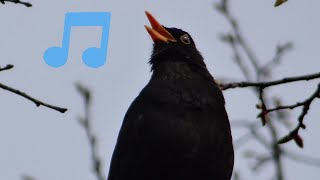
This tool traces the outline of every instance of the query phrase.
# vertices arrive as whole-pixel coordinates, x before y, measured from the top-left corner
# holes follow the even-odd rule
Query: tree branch
[[[255,171],[259,170],[262,166],[271,161],[272,161],[273,157],[273,156],[268,154],[264,154],[258,153],[254,151],[250,151],[250,150],[245,152],[245,157],[250,159],[254,159],[256,161],[252,167],[253,171]]]
[[[260,68],[259,62],[257,57],[248,44],[245,39],[238,25],[237,21],[232,15],[229,10],[229,1],[227,0],[222,0],[221,3],[216,6],[218,10],[222,13],[229,23],[232,28],[233,34],[233,45],[230,43],[231,46],[235,45],[236,44],[240,46],[246,54],[248,58],[251,63],[256,74],[258,74],[258,71]]]
[[[281,106],[281,105],[271,109],[265,109],[263,113],[262,111],[258,116],[259,117],[263,114],[267,114],[274,111],[283,110],[287,109],[288,110],[290,109],[291,110],[298,107],[302,106],[306,106],[309,102],[310,101],[312,101],[316,99],[317,97],[317,91],[319,94],[319,88],[318,88],[313,95],[304,101],[302,102],[297,102],[296,104],[290,105]],[[319,83],[318,87],[320,85]]]
[[[273,58],[268,62],[264,65],[261,66],[259,70],[260,75],[269,76],[274,68],[275,67],[280,64],[283,59],[283,56],[290,51],[293,47],[293,43],[291,42],[286,42],[288,43],[281,44],[276,46],[276,50]]]
[[[99,158],[97,151],[98,151],[97,144],[97,137],[92,128],[90,117],[90,109],[91,97],[91,93],[88,88],[85,87],[80,84],[76,84],[76,87],[78,91],[82,96],[84,100],[85,108],[85,112],[84,117],[80,117],[78,120],[80,124],[84,129],[86,133],[89,142],[91,153],[91,157],[93,169],[93,171],[95,175],[98,180],[104,180],[106,179],[103,173],[102,164],[103,161]]]
[[[13,68],[14,66],[10,64],[6,65],[6,66],[2,68],[0,66],[0,71],[3,71],[8,70]]]
[[[60,112],[61,113],[63,113],[67,111],[68,109],[55,106],[51,105],[39,100],[34,98],[23,92],[21,92],[21,91],[5,85],[1,83],[0,84],[0,88],[4,89],[5,90],[9,91],[13,93],[23,97],[33,102],[37,107],[41,106],[41,105],[46,107]]]
[[[244,62],[243,58],[242,58],[238,48],[235,41],[235,37],[231,34],[223,34],[225,35],[221,35],[221,40],[229,44],[232,49],[234,56],[233,58],[236,64],[238,65],[242,72],[245,78],[251,80],[252,78],[249,69],[245,63]]]
[[[220,88],[223,90],[225,90],[233,88],[237,88],[254,87],[258,87],[263,89],[268,87],[277,85],[289,83],[299,81],[307,81],[315,79],[320,78],[320,72],[312,74],[310,74],[301,76],[289,77],[273,81],[263,82],[240,82],[230,83],[220,84]]]
[[[246,81],[252,81],[252,79],[255,81],[260,81],[261,77],[266,78],[264,71],[263,66],[261,67],[259,62],[260,62],[254,51],[250,48],[248,44],[245,40],[243,35],[240,33],[240,29],[236,19],[230,14],[228,0],[222,0],[215,6],[221,13],[227,19],[231,26],[234,35],[230,36],[235,38],[231,40],[235,40],[232,45],[230,41],[229,44],[234,51],[235,51],[234,44],[237,43],[236,45],[240,47],[242,51],[246,56],[251,64],[254,76],[256,77],[252,78],[250,76],[250,79],[245,75],[250,73],[243,71],[244,69],[247,71],[249,70],[249,66],[244,65],[244,59],[239,59],[242,61],[242,65],[246,66],[245,68],[239,67],[242,71],[246,78]],[[274,126],[271,121],[267,126],[270,134],[271,138],[270,142],[263,137],[260,133],[256,133],[256,128],[249,128],[251,134],[249,134],[250,137],[254,137],[258,142],[262,143],[265,147],[272,155],[271,159],[273,160],[275,168],[275,175],[277,180],[283,180],[284,178],[283,172],[283,168],[281,156],[281,147],[276,143],[278,138],[276,126]],[[268,100],[264,98],[263,88],[259,86],[255,86],[253,89],[255,94],[257,95],[261,102],[260,109],[266,109],[266,100]],[[233,86],[223,87],[222,85],[222,89],[227,89]],[[265,115],[264,119],[269,119],[269,117]],[[234,53],[241,54],[240,52],[234,52]],[[260,166],[264,165],[266,163],[262,163]],[[266,122],[266,120],[263,121]]]
[[[283,155],[284,155],[288,158],[296,161],[302,163],[314,166],[320,166],[320,159],[318,158],[311,157],[304,155],[299,154],[286,150],[284,152],[283,150]]]
[[[303,123],[305,115],[307,114],[311,104],[316,98],[320,98],[320,84],[319,82],[317,90],[307,99],[303,102],[303,108],[301,113],[299,117],[298,118],[298,124],[294,130],[293,130],[287,135],[282,138],[277,142],[280,144],[285,143],[289,141],[294,140],[298,146],[302,148],[303,146],[303,141],[301,137],[300,137],[298,133],[301,128],[304,129],[306,128],[305,124]]]
[[[5,4],[5,2],[11,2],[17,4],[21,4],[27,7],[32,7],[32,4],[28,2],[24,2],[19,0],[0,0],[0,3]]]

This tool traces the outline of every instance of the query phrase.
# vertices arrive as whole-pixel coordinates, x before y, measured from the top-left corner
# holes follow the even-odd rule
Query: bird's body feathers
[[[207,69],[200,54],[195,47],[180,45],[169,47],[165,44],[159,46],[155,44],[153,55],[150,62],[152,65],[153,74],[149,82],[133,102],[125,115],[112,159],[108,180],[230,180],[233,166],[233,152],[231,132],[228,117],[224,106],[225,102],[222,93]],[[176,30],[167,29],[176,38]]]

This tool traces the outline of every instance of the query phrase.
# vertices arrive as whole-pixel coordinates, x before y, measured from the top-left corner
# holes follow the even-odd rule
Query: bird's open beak
[[[151,29],[149,26],[145,25],[145,27],[147,31],[153,40],[154,42],[159,41],[165,42],[169,43],[170,41],[172,42],[176,42],[176,39],[160,24],[149,12],[145,11],[147,17],[152,27]]]

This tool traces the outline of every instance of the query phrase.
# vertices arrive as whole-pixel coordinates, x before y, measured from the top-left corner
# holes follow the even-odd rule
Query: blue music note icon
[[[85,50],[82,55],[83,62],[88,66],[93,68],[97,68],[101,66],[106,62],[108,42],[108,38],[110,26],[110,22],[111,14],[110,12],[71,12],[66,14],[65,19],[63,39],[62,42],[62,47],[51,47],[46,50],[43,56],[44,60],[49,66],[56,67],[61,67],[67,62],[69,51],[70,37],[71,27],[76,26],[101,26],[102,28],[101,44],[99,48],[95,47],[92,47]]]

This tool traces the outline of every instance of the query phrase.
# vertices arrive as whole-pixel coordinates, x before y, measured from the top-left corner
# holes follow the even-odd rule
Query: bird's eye
[[[190,44],[191,42],[189,37],[188,34],[184,34],[186,35],[182,35],[180,38],[181,41],[185,44]]]

